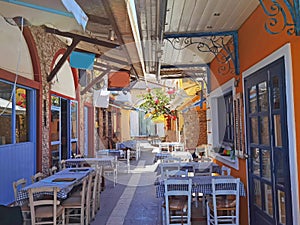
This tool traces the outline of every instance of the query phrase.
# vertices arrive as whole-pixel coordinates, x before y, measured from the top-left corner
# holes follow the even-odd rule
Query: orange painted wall
[[[300,36],[291,36],[287,35],[286,31],[281,32],[280,34],[272,35],[267,32],[264,27],[268,18],[264,12],[261,6],[259,6],[238,31],[239,55],[240,71],[241,75],[222,75],[218,74],[218,68],[220,64],[216,61],[211,62],[211,74],[215,76],[211,78],[212,86],[212,90],[218,87],[229,80],[233,77],[240,78],[240,83],[236,90],[237,93],[242,92],[242,78],[241,74],[246,70],[266,57],[287,43],[291,43],[292,61],[293,73],[294,99],[296,134],[296,140],[300,139],[300,125],[297,126],[297,123],[300,118],[300,102],[296,100],[300,98]],[[246,166],[246,160],[239,159],[239,171],[232,170],[232,175],[240,178],[247,187]],[[241,198],[241,213],[240,211],[241,224],[245,225],[248,224],[248,207],[246,198]],[[300,151],[299,141],[296,145],[296,152]],[[298,182],[300,179],[300,172],[298,166]],[[300,154],[298,154],[297,161],[300,161]]]

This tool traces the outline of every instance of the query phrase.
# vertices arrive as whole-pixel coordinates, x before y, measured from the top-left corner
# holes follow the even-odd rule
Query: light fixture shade
[[[89,70],[93,69],[95,57],[95,54],[89,53],[79,52],[73,51],[70,56],[70,63],[71,67],[81,69],[89,69]]]
[[[127,71],[117,71],[119,72],[114,72],[109,74],[108,77],[108,90],[122,90],[124,88],[129,86],[130,82],[130,73]]]

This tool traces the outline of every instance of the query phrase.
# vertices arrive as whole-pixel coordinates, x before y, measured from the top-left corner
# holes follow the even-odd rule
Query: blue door
[[[36,104],[36,95],[35,90],[16,84],[1,80],[0,81],[0,175],[1,179],[0,184],[0,203],[5,205],[14,202],[14,196],[12,183],[21,178],[25,178],[29,184],[30,182],[30,176],[36,172],[36,127],[37,116],[35,108]]]
[[[292,225],[291,194],[291,187],[289,167],[289,155],[288,136],[286,112],[286,97],[284,59],[281,58],[276,61],[245,78],[246,135],[248,160],[248,172],[250,215],[250,225]]]

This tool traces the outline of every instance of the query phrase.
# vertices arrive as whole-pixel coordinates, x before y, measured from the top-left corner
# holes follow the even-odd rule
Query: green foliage
[[[151,92],[150,90],[145,94],[140,97],[142,97],[144,101],[140,106],[140,108],[146,111],[146,114],[151,113],[152,114],[152,118],[156,118],[162,115],[165,117],[170,116],[171,116],[175,113],[169,109],[170,105],[170,97],[160,89],[156,89]]]

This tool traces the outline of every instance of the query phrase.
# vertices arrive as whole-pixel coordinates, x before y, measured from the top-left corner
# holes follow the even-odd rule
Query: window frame
[[[0,82],[7,84],[12,86],[11,99],[11,106],[12,104],[11,111],[12,109],[11,116],[11,143],[3,144],[0,145],[1,146],[12,144],[20,144],[28,142],[34,142],[34,138],[36,135],[36,131],[35,126],[36,122],[34,118],[35,118],[35,107],[36,91],[33,89],[23,85],[17,84],[1,79],[0,78]],[[28,97],[26,97],[26,100],[28,100],[26,108],[27,112],[26,113],[28,116],[28,120],[27,125],[28,123],[27,131],[28,135],[28,139],[29,140],[20,142],[21,141],[17,141],[16,129],[17,129],[16,125],[17,125],[16,100],[16,92],[17,88],[21,88],[26,90]]]

